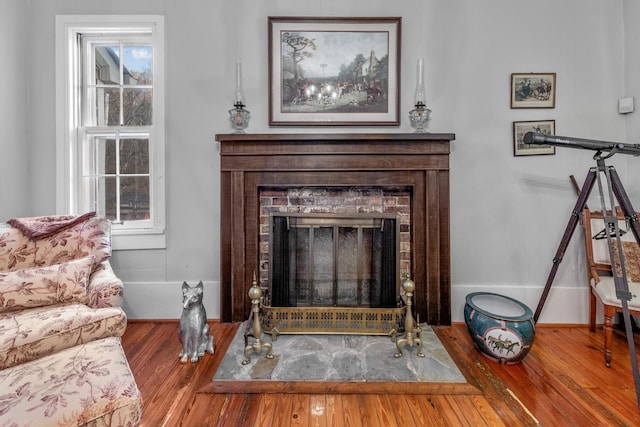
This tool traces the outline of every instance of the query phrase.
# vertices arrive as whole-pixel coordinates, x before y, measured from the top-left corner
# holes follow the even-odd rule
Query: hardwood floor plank
[[[531,379],[530,376],[535,375],[527,365],[522,364],[520,365],[508,366],[496,370],[496,374],[500,379],[504,381],[506,388],[512,392],[516,397],[525,410],[525,418],[530,419],[528,412],[535,414],[536,419],[541,418],[556,424],[562,422],[563,417],[554,407],[554,402],[546,393],[546,391],[538,388]],[[535,426],[535,420],[531,421]]]
[[[395,414],[398,410],[397,405],[394,405],[392,401],[397,399],[390,399],[388,395],[377,394],[372,396],[374,406],[373,411],[377,412],[380,425],[392,427],[393,426],[413,426],[413,419],[408,417],[408,419],[412,424],[402,424],[398,422]]]
[[[246,409],[242,426],[245,427],[251,427],[258,421],[257,417],[260,407],[263,395],[251,394],[246,396],[248,400],[246,405]]]
[[[310,410],[310,414],[309,427],[327,427],[327,404],[326,395],[309,395]]]
[[[554,329],[540,331],[540,334],[546,334],[544,338],[547,345],[553,348],[560,348],[568,342],[582,338],[588,338],[584,343],[577,347],[569,356],[574,369],[580,369],[583,373],[576,380],[580,386],[587,388],[593,387],[599,384],[605,383],[609,381],[612,372],[599,369],[589,369],[600,364],[604,364],[604,358],[602,349],[596,347],[595,335],[586,337],[582,336],[576,336],[576,328],[552,328]]]
[[[634,389],[623,388],[619,387],[598,387],[591,390],[594,396],[607,404],[608,410],[616,416],[611,418],[611,424],[617,423],[619,425],[632,426],[636,426],[640,425],[640,416],[638,416],[638,409]]]
[[[480,389],[500,418],[508,425],[536,426],[521,405],[509,392],[497,375],[494,370],[502,366],[490,361],[479,353],[474,347],[465,325],[457,325],[453,327],[443,328],[437,326],[434,330],[456,363],[458,367],[468,380],[476,385]]]
[[[342,395],[331,394],[326,396],[326,425],[329,427],[343,427],[347,426],[344,412]]]
[[[259,395],[258,398],[260,403],[255,418],[255,420],[252,425],[256,427],[271,427],[275,425],[280,425],[274,423],[275,412],[277,407],[277,395],[265,394],[263,395]]]
[[[347,395],[342,395],[342,399],[344,412],[344,422],[345,426],[352,427],[363,427],[359,403],[356,395],[352,394],[345,394]]]
[[[382,424],[381,425],[378,415],[377,399],[374,395],[364,394],[357,394],[357,400],[360,411],[360,415],[362,422],[363,426],[370,427],[388,427]]]
[[[275,410],[273,421],[273,426],[289,426],[291,422],[292,416],[292,405],[291,396],[287,394],[275,394],[276,401],[276,405]]]
[[[179,424],[174,423],[174,419],[166,423],[167,426],[174,425],[179,425],[187,427],[196,425],[205,426],[216,426],[220,417],[220,413],[226,402],[226,395],[200,394],[196,394],[181,419]]]
[[[444,426],[444,421],[436,409],[434,404],[432,403],[431,396],[415,395],[406,395],[405,399],[413,416],[417,426],[432,427]]]
[[[479,410],[477,401],[473,399],[476,396],[453,396],[446,396],[446,398],[453,408],[458,408],[457,411],[458,417],[462,416],[469,425],[476,427],[485,426],[492,427],[496,427],[503,425],[499,419],[497,424],[495,419],[492,419],[492,423],[489,422],[485,413]]]
[[[488,402],[484,396],[468,396],[467,399],[470,403],[478,412],[481,417],[485,422],[487,426],[494,427],[498,427],[505,426],[504,422],[499,418]]]
[[[309,424],[310,400],[309,395],[296,394],[292,396],[292,413],[290,426],[308,426]]]
[[[465,414],[455,401],[451,399],[451,396],[443,395],[432,397],[433,404],[444,420],[445,425],[449,426],[472,427],[482,426],[485,424],[473,424],[471,419],[467,418],[468,414]]]
[[[537,374],[533,378],[537,378],[540,389],[544,387],[545,391],[553,401],[554,406],[563,414],[575,420],[578,425],[607,425],[614,415],[605,407],[586,389],[581,387],[569,374],[574,367],[570,357],[564,352],[553,350],[548,346],[539,346],[536,353],[527,358],[525,363],[538,372],[542,372],[544,366],[544,375]]]
[[[521,364],[509,366],[500,365],[480,355],[474,347],[464,324],[433,328],[469,382],[472,393],[446,394],[446,387],[436,394],[414,394],[409,387],[400,390],[396,384],[383,385],[381,392],[372,393],[370,385],[357,384],[348,394],[332,388],[331,384],[315,384],[311,394],[290,393],[290,385],[283,383],[271,393],[249,393],[240,386],[234,393],[215,393],[212,379],[239,324],[211,322],[211,331],[216,341],[216,354],[203,357],[198,363],[180,364],[178,358],[180,344],[177,335],[177,322],[136,321],[130,323],[122,339],[123,346],[143,398],[143,427],[172,426],[308,426],[367,427],[400,425],[404,427],[423,426],[472,425],[508,426],[565,425],[570,418],[575,425],[640,425],[640,412],[637,405],[625,332],[615,331],[612,346],[614,360],[611,368],[604,367],[602,351],[602,331],[590,332],[586,326],[568,327],[538,326],[533,348]],[[385,394],[384,390],[396,390],[391,394]],[[633,340],[640,341],[637,333]]]
[[[397,425],[402,426],[420,426],[425,425],[417,420],[422,420],[422,415],[415,417],[412,409],[407,401],[407,395],[392,395],[387,396],[390,407],[395,416]]]
[[[227,403],[223,409],[217,425],[220,427],[231,427],[248,426],[252,425],[256,421],[253,419],[249,419],[247,416],[249,404],[249,395],[235,394],[231,394],[227,396]]]

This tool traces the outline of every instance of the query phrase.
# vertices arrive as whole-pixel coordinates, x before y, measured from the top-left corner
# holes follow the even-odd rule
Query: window
[[[56,21],[57,119],[58,184],[57,189],[58,212],[75,214],[93,211],[112,220],[113,249],[135,249],[164,247],[164,134],[163,16],[58,16]]]

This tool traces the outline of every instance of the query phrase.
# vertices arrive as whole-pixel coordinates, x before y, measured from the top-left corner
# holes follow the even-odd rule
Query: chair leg
[[[592,291],[589,292],[590,297],[589,320],[589,329],[591,332],[595,332],[596,316],[596,298]]]
[[[616,311],[615,307],[604,305],[604,324],[603,328],[604,338],[604,349],[605,365],[610,368],[612,357],[611,348],[613,329],[613,318],[615,315]]]

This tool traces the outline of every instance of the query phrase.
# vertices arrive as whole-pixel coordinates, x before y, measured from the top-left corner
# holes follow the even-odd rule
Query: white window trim
[[[56,208],[57,214],[80,214],[78,198],[78,175],[80,171],[80,161],[77,150],[78,136],[76,130],[80,121],[78,114],[77,95],[79,89],[75,83],[79,80],[77,74],[78,43],[76,41],[79,34],[99,30],[105,32],[121,32],[124,28],[128,31],[137,27],[143,32],[152,29],[154,48],[154,107],[158,107],[162,114],[154,115],[154,148],[151,152],[150,166],[154,170],[152,186],[155,190],[153,200],[155,206],[153,227],[148,229],[128,230],[112,230],[112,246],[114,250],[166,248],[165,233],[165,151],[164,130],[165,126],[164,109],[164,16],[155,15],[57,15],[56,20],[55,54],[56,58]]]

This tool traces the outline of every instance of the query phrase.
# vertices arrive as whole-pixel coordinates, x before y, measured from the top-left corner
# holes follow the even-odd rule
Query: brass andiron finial
[[[271,359],[273,358],[272,352],[272,344],[267,342],[263,343],[260,338],[262,333],[260,319],[260,303],[262,295],[262,290],[257,283],[255,270],[253,276],[253,282],[248,294],[251,299],[253,323],[253,335],[255,342],[251,345],[247,345],[244,350],[245,359],[241,362],[243,366],[250,362],[249,352],[253,351],[259,355],[263,347],[267,349],[266,358]]]
[[[397,358],[402,357],[402,347],[405,343],[411,348],[415,343],[417,346],[417,357],[425,357],[425,355],[422,351],[423,343],[420,337],[421,331],[419,323],[416,324],[412,312],[412,298],[415,288],[415,284],[408,276],[402,281],[402,286],[405,291],[407,300],[406,303],[406,311],[404,327],[405,331],[401,338],[396,340],[396,346],[399,352],[393,355]]]

